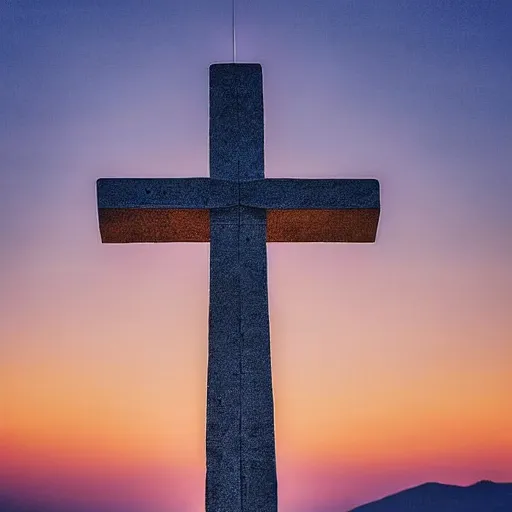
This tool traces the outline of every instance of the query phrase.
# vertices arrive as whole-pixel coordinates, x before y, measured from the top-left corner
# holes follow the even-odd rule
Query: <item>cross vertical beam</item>
[[[207,472],[206,477],[206,512],[277,512],[277,486],[274,429],[274,414],[271,367],[267,279],[266,237],[266,210],[261,208],[245,207],[240,205],[210,210],[210,291],[206,447]],[[241,182],[264,179],[264,134],[262,72],[260,64],[219,64],[210,66],[210,177],[236,182],[239,195]]]

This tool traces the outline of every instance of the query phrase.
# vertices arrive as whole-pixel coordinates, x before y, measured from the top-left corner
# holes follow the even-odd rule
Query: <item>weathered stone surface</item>
[[[379,184],[377,180],[353,179],[326,180],[282,179],[257,180],[236,182],[231,180],[200,178],[178,179],[98,179],[99,222],[102,241],[106,243],[149,242],[210,242],[210,210],[243,206],[267,210],[267,242],[371,242],[375,241],[380,211]],[[233,150],[234,155],[241,155],[237,145]],[[248,169],[252,172],[252,167],[240,167],[241,172]],[[224,214],[218,211],[217,216]]]
[[[264,179],[264,125],[262,73],[260,64],[214,64],[210,68],[210,178],[146,179],[99,179],[97,185],[100,230],[103,243],[143,242],[210,242],[210,293],[206,433],[206,512],[277,512],[277,492],[267,279],[266,242],[371,242],[375,240],[380,211],[379,184],[376,180],[344,180]]]
[[[375,241],[380,211],[379,209],[342,209],[338,210],[332,209],[300,209],[288,210],[279,209],[275,210],[267,210],[267,242],[320,242],[371,243]]]
[[[138,209],[147,208],[184,209],[215,208],[239,205],[238,190],[238,185],[231,181],[207,178],[172,178],[168,179],[156,178],[139,179],[135,178],[102,178],[97,180],[98,208],[134,208]]]
[[[243,207],[238,199],[238,207],[211,210],[209,349],[207,407],[207,461],[206,512],[277,512],[277,483],[275,453],[273,400],[271,372],[267,280],[266,241],[266,210]],[[210,69],[210,173],[212,177],[237,182],[264,177],[263,134],[263,113],[261,67],[257,65],[213,65]]]
[[[210,215],[208,210],[194,209],[132,208],[103,208],[98,211],[101,238],[103,243],[147,243],[180,242],[210,242]]]
[[[260,208],[273,209],[348,209],[369,208],[376,209],[380,208],[379,191],[379,182],[373,179],[286,179],[267,178],[240,184],[240,201],[243,205]]]
[[[210,177],[237,182],[264,178],[264,123],[262,69],[260,64],[214,64],[210,66]]]

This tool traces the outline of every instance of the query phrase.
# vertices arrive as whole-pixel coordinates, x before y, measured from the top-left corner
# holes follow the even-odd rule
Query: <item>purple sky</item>
[[[237,60],[263,64],[266,126],[266,175],[270,177],[377,177],[382,183],[382,216],[376,245],[269,245],[269,281],[281,512],[331,512],[428,480],[465,483],[484,478],[512,480],[512,414],[507,413],[512,387],[511,271],[512,222],[512,5],[509,1],[241,0],[237,1]],[[0,416],[0,487],[40,489],[44,480],[51,496],[91,496],[96,484],[85,476],[93,464],[84,453],[106,461],[104,499],[115,504],[119,489],[133,491],[132,503],[151,503],[154,512],[198,512],[202,502],[208,260],[208,245],[101,246],[96,217],[95,180],[99,177],[179,177],[208,175],[208,65],[231,60],[231,1],[22,0],[3,4],[0,15]],[[39,462],[47,453],[55,454],[55,475]],[[168,490],[167,474],[176,487]]]

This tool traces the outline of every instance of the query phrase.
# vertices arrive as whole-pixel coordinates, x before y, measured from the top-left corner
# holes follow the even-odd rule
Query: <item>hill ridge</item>
[[[437,482],[426,482],[413,487],[407,488],[374,501],[349,510],[348,512],[488,512],[512,512],[512,483],[504,482],[497,482],[490,480],[481,480],[468,485],[460,485]]]

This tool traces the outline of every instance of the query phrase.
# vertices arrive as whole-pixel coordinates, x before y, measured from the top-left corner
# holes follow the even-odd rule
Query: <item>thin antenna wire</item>
[[[233,63],[237,62],[236,61],[236,40],[235,19],[235,0],[232,0],[232,25],[233,45]]]

